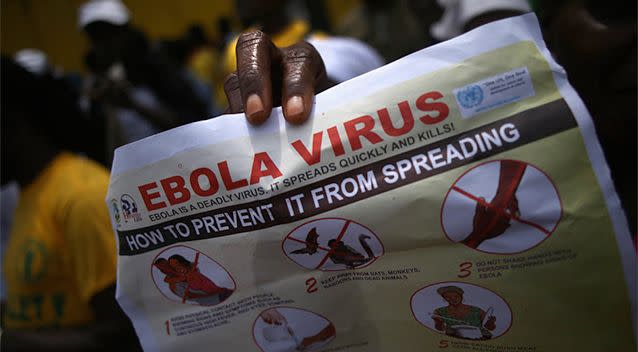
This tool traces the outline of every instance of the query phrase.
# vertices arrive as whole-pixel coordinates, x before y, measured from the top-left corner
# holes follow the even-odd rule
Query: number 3
[[[465,278],[471,275],[471,269],[473,265],[471,262],[464,262],[460,264],[459,265],[459,274],[456,276],[460,278]]]

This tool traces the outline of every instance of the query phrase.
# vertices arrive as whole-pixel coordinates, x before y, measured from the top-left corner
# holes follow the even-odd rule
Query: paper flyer
[[[310,120],[300,127],[286,124],[278,107],[264,126],[250,126],[241,115],[229,115],[184,126],[120,148],[116,153],[107,200],[118,242],[118,300],[131,319],[146,351],[161,351],[213,349],[227,351],[635,351],[636,260],[625,220],[588,112],[545,47],[535,16],[530,14],[489,24],[452,40],[421,51],[319,94]]]

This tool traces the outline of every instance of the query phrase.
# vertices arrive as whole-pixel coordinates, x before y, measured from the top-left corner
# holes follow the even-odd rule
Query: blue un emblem
[[[467,109],[475,107],[479,105],[483,102],[484,95],[482,89],[477,85],[470,85],[457,92],[457,99],[459,103],[463,108]]]

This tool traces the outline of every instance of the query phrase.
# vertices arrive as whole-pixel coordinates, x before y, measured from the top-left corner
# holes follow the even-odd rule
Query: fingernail
[[[303,98],[300,96],[294,96],[290,98],[289,98],[286,104],[286,114],[288,118],[293,118],[297,117],[303,113],[304,109]]]
[[[246,104],[246,108],[245,110],[247,116],[252,119],[258,118],[260,114],[263,114],[264,110],[263,103],[258,94],[253,94],[248,97]]]

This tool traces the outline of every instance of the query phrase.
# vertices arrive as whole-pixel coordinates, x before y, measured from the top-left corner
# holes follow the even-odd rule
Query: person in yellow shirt
[[[78,138],[72,134],[75,122],[71,116],[60,116],[59,100],[49,98],[55,95],[51,86],[45,84],[4,56],[2,60],[1,149],[2,184],[9,180],[15,180],[20,184],[21,192],[14,214],[13,222],[2,269],[7,284],[6,301],[2,310],[3,322],[0,349],[6,351],[124,351],[140,349],[132,325],[115,300],[116,263],[116,245],[106,205],[104,201],[108,184],[108,171],[96,162],[64,150],[71,147]]]

